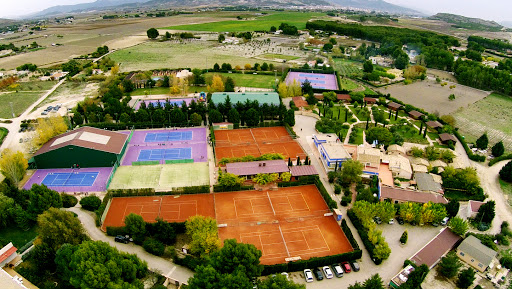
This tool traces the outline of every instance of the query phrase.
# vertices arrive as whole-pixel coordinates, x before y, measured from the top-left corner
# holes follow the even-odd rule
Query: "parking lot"
[[[363,250],[363,255],[362,260],[358,260],[361,270],[357,272],[346,273],[340,278],[325,279],[321,281],[316,280],[310,283],[305,283],[304,272],[293,272],[289,274],[289,278],[295,282],[301,284],[306,284],[306,288],[346,288],[350,285],[356,282],[362,282],[374,274],[378,273],[381,277],[385,285],[389,284],[390,279],[399,272],[403,265],[404,260],[412,256],[432,239],[436,235],[437,235],[442,227],[423,226],[399,225],[395,219],[395,223],[391,225],[384,223],[377,227],[383,231],[383,235],[386,239],[392,252],[389,259],[377,266],[371,260],[356,231],[351,227],[355,237]],[[409,236],[408,242],[403,246],[400,245],[399,238],[406,228]]]

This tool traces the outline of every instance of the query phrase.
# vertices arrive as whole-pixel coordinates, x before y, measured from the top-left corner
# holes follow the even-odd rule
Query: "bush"
[[[334,186],[334,193],[337,195],[341,193],[342,187],[340,185],[336,184]]]
[[[102,203],[101,199],[96,196],[88,196],[83,198],[80,200],[80,204],[84,210],[94,211],[98,209]]]
[[[64,208],[68,208],[73,207],[78,203],[78,199],[74,196],[66,194],[62,194],[61,197],[63,205]]]
[[[351,245],[354,250],[358,250],[360,249],[358,244],[354,237],[352,232],[345,219],[342,219],[341,226],[342,229],[345,234]]]
[[[123,235],[123,236],[128,234],[128,233],[125,227],[115,227],[107,226],[106,228],[106,232],[108,236],[114,236]]]
[[[340,203],[343,206],[348,206],[348,204],[350,204],[352,200],[352,197],[350,196],[343,196]]]
[[[366,249],[367,249],[370,256],[375,264],[377,265],[381,264],[383,260],[376,258],[374,253],[375,247],[375,245],[369,240],[368,235],[368,231],[363,225],[360,220],[353,211],[352,209],[348,210],[347,211],[347,215],[358,232]]]
[[[147,238],[144,242],[143,244],[143,248],[148,252],[152,254],[157,256],[161,256],[163,255],[165,251],[165,247],[164,244],[157,240],[151,238]]]
[[[408,232],[406,229],[401,236],[399,241],[403,244],[407,244],[406,243],[408,239]]]

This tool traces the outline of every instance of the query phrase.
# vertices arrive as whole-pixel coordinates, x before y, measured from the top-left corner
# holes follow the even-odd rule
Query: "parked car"
[[[446,217],[441,221],[441,225],[444,226],[446,226],[448,222],[449,218],[450,217]]]
[[[305,269],[304,272],[305,281],[309,283],[309,282],[313,282],[314,281],[312,271],[309,269]]]
[[[355,261],[351,261],[350,264],[354,272],[356,272],[360,271],[360,267],[358,263],[356,262],[358,261],[353,260]]]
[[[392,217],[390,220],[389,218],[388,224],[394,224],[394,220]]]
[[[351,268],[348,262],[342,262],[342,265],[341,263],[344,272],[346,273],[350,273],[351,272]]]
[[[53,109],[53,107],[51,106],[49,106],[45,109],[48,111]]]
[[[40,114],[43,115],[47,115],[48,113],[48,111],[44,111]]]
[[[334,273],[336,277],[341,278],[343,275],[343,270],[340,265],[341,264],[333,264],[332,266],[331,264],[332,270]]]
[[[320,281],[324,279],[322,272],[319,268],[315,267],[313,271],[314,274],[318,282],[319,281]]]
[[[402,217],[396,217],[396,219],[398,223],[398,224],[403,225],[404,223],[404,221]]]
[[[115,242],[118,242],[126,244],[129,242],[129,238],[124,237],[126,236],[119,235],[115,237]]]
[[[322,269],[322,270],[324,273],[326,278],[328,279],[332,279],[334,276],[332,271],[330,267],[328,266],[324,266]]]
[[[378,224],[381,224],[382,222],[380,218],[376,216],[376,217],[373,218],[374,222]]]
[[[285,276],[286,279],[289,280],[289,274],[286,272],[282,272],[281,275]]]

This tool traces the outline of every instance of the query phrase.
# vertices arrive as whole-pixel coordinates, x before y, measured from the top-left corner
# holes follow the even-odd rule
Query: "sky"
[[[512,0],[506,0],[427,0],[384,0],[390,3],[396,4],[415,9],[428,14],[434,14],[440,12],[445,12],[480,18],[488,20],[503,21],[512,21]],[[6,0],[2,0],[2,8],[0,11],[0,18],[12,18],[40,11],[51,6],[62,5],[67,5],[81,3],[92,2],[95,0]]]

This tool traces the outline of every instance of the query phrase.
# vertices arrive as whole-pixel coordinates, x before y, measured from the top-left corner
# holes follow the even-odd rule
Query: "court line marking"
[[[280,224],[278,227],[283,241],[283,243],[285,247],[288,257],[290,256],[290,252],[289,251],[285,240],[284,237],[283,233],[281,229],[281,228]]]

